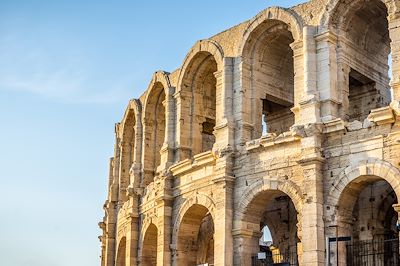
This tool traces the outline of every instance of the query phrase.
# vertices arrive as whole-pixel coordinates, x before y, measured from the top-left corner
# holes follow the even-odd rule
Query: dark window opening
[[[211,150],[215,141],[215,137],[213,133],[215,125],[215,121],[214,119],[206,118],[206,121],[202,123],[202,143],[203,145],[202,150],[205,151]]]
[[[348,118],[349,122],[357,120],[362,122],[367,118],[371,110],[382,106],[383,102],[383,98],[380,94],[376,87],[376,82],[356,71],[351,69],[349,76],[349,93],[348,97],[349,103]]]
[[[289,131],[290,127],[294,124],[294,117],[291,111],[292,106],[293,108],[293,103],[289,101],[269,95],[266,95],[266,99],[262,99],[263,107],[263,112],[262,110],[263,118],[263,133],[273,133],[280,134],[284,132]]]

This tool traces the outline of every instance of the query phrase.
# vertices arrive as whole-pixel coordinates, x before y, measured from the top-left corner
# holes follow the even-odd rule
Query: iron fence
[[[346,244],[346,260],[347,266],[400,266],[399,245],[399,239],[393,239],[389,240],[378,240],[364,241],[350,242]]]
[[[298,266],[298,262],[297,253],[296,251],[293,251],[289,252],[281,253],[277,254],[265,253],[265,254],[263,259],[259,259],[257,254],[252,255],[252,266]]]

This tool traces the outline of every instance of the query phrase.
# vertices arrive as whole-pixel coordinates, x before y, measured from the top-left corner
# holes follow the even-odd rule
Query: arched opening
[[[126,266],[126,239],[124,236],[120,241],[118,246],[116,262],[116,266]]]
[[[191,105],[186,108],[188,109],[182,108],[181,112],[184,112],[183,116],[186,117],[185,122],[189,120],[190,126],[189,132],[182,132],[182,137],[186,138],[190,137],[190,157],[200,153],[211,150],[215,142],[214,129],[216,122],[216,103],[217,81],[215,75],[218,69],[214,56],[207,52],[198,52],[191,61],[186,70],[182,80],[181,89],[186,92],[185,97],[185,101],[189,101]]]
[[[294,62],[293,51],[290,45],[295,41],[288,25],[278,20],[268,20],[259,25],[250,35],[243,49],[243,59],[244,63],[243,72],[243,86],[249,88],[251,102],[251,106],[248,106],[254,128],[251,135],[252,139],[260,138],[263,133],[273,133],[280,134],[289,130],[294,123],[294,115],[291,110],[294,105],[295,98],[294,91]]]
[[[157,265],[157,235],[157,228],[154,224],[150,224],[146,231],[143,242],[142,249],[142,256],[141,265],[146,266],[152,266]]]
[[[236,235],[235,246],[235,265],[273,265],[273,263],[288,263],[291,265],[297,265],[298,261],[297,250],[297,246],[300,241],[297,234],[297,212],[291,198],[286,194],[278,190],[267,190],[259,193],[253,198],[247,206],[240,222],[241,226],[241,231],[249,233]]]
[[[337,250],[335,241],[330,246],[330,261],[334,263],[338,258],[340,265],[400,265],[399,256],[399,241],[396,223],[398,219],[398,215],[392,206],[397,202],[396,193],[388,182],[383,179],[376,176],[361,176],[348,184],[341,194],[338,204],[336,225],[338,228],[339,237],[349,237],[350,239],[338,243]],[[335,234],[331,228],[331,235]]]
[[[343,104],[341,113],[344,119],[351,122],[357,120],[361,122],[366,119],[372,109],[378,108],[389,104],[391,100],[388,70],[389,71],[388,59],[390,52],[390,41],[387,17],[388,11],[386,6],[381,0],[373,0],[369,1],[357,0],[350,3],[343,1],[337,5],[335,12],[332,16],[332,23],[336,28],[338,35],[338,44],[337,48],[338,54],[339,88],[342,92],[342,98]]]
[[[157,172],[157,168],[161,163],[161,151],[165,140],[166,124],[165,100],[166,98],[165,89],[160,82],[156,82],[147,97],[147,100],[145,108],[144,127],[144,162],[143,160],[144,168],[144,177],[143,182],[146,187],[151,181],[152,183]]]
[[[207,208],[201,205],[195,204],[185,213],[179,227],[177,245],[177,266],[192,266],[204,264],[214,265],[214,224],[213,219]]]
[[[130,170],[134,161],[135,141],[135,132],[136,122],[135,113],[129,106],[123,123],[120,153],[120,171],[119,175],[120,177],[119,184],[119,188],[120,192],[119,195],[119,199],[123,202],[127,201],[126,190],[130,183]]]

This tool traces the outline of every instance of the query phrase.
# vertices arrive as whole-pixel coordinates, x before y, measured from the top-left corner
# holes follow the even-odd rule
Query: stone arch
[[[141,226],[141,232],[139,238],[139,243],[141,243],[143,242],[145,233],[151,224],[158,225],[158,217],[157,217],[154,215],[147,215],[142,219]]]
[[[383,161],[379,159],[372,158],[365,161],[361,161],[356,165],[351,165],[346,168],[340,174],[337,180],[333,183],[331,188],[328,194],[327,203],[329,206],[338,207],[339,202],[344,190],[345,190],[348,185],[357,179],[364,176],[374,176],[382,179],[388,182],[395,192],[398,199],[400,198],[400,170],[388,162]]]
[[[257,180],[244,190],[235,205],[233,229],[234,243],[234,265],[250,265],[252,254],[256,254],[261,251],[259,243],[263,229],[266,225],[270,231],[274,245],[278,252],[291,261],[295,261],[301,258],[302,251],[297,249],[302,239],[302,228],[301,223],[303,199],[300,188],[293,181],[267,176],[262,179]]]
[[[129,137],[131,137],[134,133],[133,129],[137,130],[141,128],[141,118],[142,106],[139,100],[135,99],[131,99],[133,100],[130,100],[126,109],[122,120],[120,124],[121,126],[121,130],[119,130],[119,136],[121,139]]]
[[[320,25],[320,31],[322,32],[330,28],[331,28],[332,24],[333,23],[335,18],[334,18],[336,13],[339,6],[343,1],[344,0],[329,0],[326,6],[326,11],[322,14],[319,25]],[[396,10],[400,9],[400,4],[394,0],[378,0],[381,2],[387,7],[389,14],[394,13],[394,10]],[[349,12],[351,8],[348,8],[349,4],[350,3],[346,3],[347,8],[347,12]],[[354,5],[355,3],[359,1],[352,1],[351,0],[350,5]],[[341,14],[341,17],[343,17],[343,14]]]
[[[185,200],[180,209],[174,221],[173,225],[172,240],[172,244],[176,246],[178,238],[178,232],[183,218],[187,211],[194,205],[199,205],[203,206],[208,209],[211,215],[213,220],[215,221],[215,204],[212,198],[204,194],[196,194],[196,195]]]
[[[180,70],[177,85],[177,92],[175,95],[178,113],[177,114],[177,134],[178,138],[177,143],[178,148],[177,157],[179,161],[192,157],[197,154],[211,150],[215,142],[214,128],[217,120],[217,97],[222,94],[222,85],[221,81],[216,81],[222,77],[224,52],[219,44],[212,40],[201,40],[194,45],[186,57]]]
[[[338,91],[337,95],[341,104],[338,111],[342,119],[350,122],[357,121],[364,121],[373,109],[380,108],[386,106],[391,102],[390,81],[389,71],[391,66],[388,63],[392,51],[391,44],[397,34],[392,30],[393,26],[389,26],[388,14],[392,8],[393,1],[371,0],[367,1],[361,0],[346,1],[344,0],[330,0],[320,22],[320,32],[325,32],[329,31],[335,39],[334,44],[338,49],[336,50],[337,66],[336,80]],[[397,60],[392,60],[393,65]]]
[[[158,235],[158,228],[155,224],[151,222],[144,227],[142,228],[144,229],[141,235],[140,244],[141,242],[141,252],[140,256],[141,258],[141,265],[145,265],[149,266],[156,265],[157,261],[157,257]]]
[[[243,132],[244,141],[260,138],[265,133],[274,133],[278,135],[289,130],[291,126],[295,124],[295,115],[298,111],[294,108],[298,103],[301,96],[301,89],[297,88],[301,82],[302,73],[296,74],[302,67],[303,63],[300,57],[294,55],[300,52],[302,45],[303,23],[300,17],[292,10],[277,7],[273,7],[260,12],[249,24],[242,37],[238,52],[242,59],[241,70],[241,82],[243,93],[243,107],[243,122],[252,126],[244,128],[247,132]]]
[[[270,179],[272,178],[267,177],[253,183],[245,190],[240,199],[238,206],[235,211],[235,217],[234,221],[239,222],[243,219],[245,213],[247,208],[253,199],[260,193],[264,191],[273,190],[278,190],[288,195],[293,202],[295,208],[299,215],[302,213],[302,202],[303,204],[302,194],[300,188],[296,184],[289,180]],[[234,224],[234,229],[239,227],[236,223],[236,227]]]
[[[167,141],[166,137],[168,102],[168,97],[171,97],[169,91],[172,86],[169,79],[169,73],[163,71],[159,71],[154,73],[146,94],[144,102],[144,109],[142,118],[143,130],[143,151],[142,155],[143,177],[143,185],[145,186],[152,182],[156,173],[157,167],[162,164],[162,148]]]
[[[167,90],[172,87],[169,76],[170,74],[169,72],[163,71],[159,70],[161,71],[156,71],[153,75],[149,85],[146,91],[149,92],[152,90],[153,90],[156,83],[161,83],[164,89],[166,94],[167,94]],[[145,102],[146,103],[148,102],[148,98],[150,94],[151,93],[148,93],[146,97]]]
[[[118,134],[119,140],[119,152],[120,150],[119,159],[119,196],[120,200],[124,201],[127,199],[126,195],[128,186],[131,182],[130,177],[130,169],[134,163],[140,161],[140,156],[142,144],[141,141],[142,128],[141,121],[141,105],[139,100],[134,99],[129,101],[128,105],[124,114],[124,116],[119,126]]]
[[[172,249],[173,253],[172,262],[173,265],[195,265],[207,263],[214,264],[214,238],[215,228],[214,224],[215,220],[215,212],[214,214],[215,204],[211,198],[203,194],[197,194],[185,201],[179,211],[175,220],[172,235]]]
[[[178,92],[182,90],[182,83],[184,76],[187,72],[190,65],[197,54],[202,53],[207,53],[211,55],[215,60],[218,66],[218,70],[222,70],[223,66],[223,62],[224,54],[222,47],[214,40],[207,39],[203,40],[197,41],[186,56],[180,69],[177,85]]]
[[[243,56],[243,52],[247,43],[249,42],[249,38],[256,28],[266,21],[273,20],[280,21],[288,25],[291,32],[295,41],[296,42],[302,40],[303,30],[303,22],[300,16],[292,10],[279,7],[271,7],[264,10],[255,16],[250,22],[245,30],[239,47],[238,54]]]
[[[116,260],[116,266],[125,266],[126,264],[126,237],[122,237],[118,244]]]

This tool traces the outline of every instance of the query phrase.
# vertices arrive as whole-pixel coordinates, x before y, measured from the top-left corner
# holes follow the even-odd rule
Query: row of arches
[[[254,265],[257,253],[266,253],[266,259],[275,263],[290,263],[296,265],[302,261],[302,244],[310,245],[302,241],[317,241],[309,236],[303,237],[303,230],[302,223],[303,219],[310,219],[307,214],[303,214],[303,205],[308,203],[302,198],[303,192],[293,182],[266,177],[250,185],[234,203],[233,226],[233,265]],[[352,241],[363,241],[381,239],[398,239],[398,232],[396,226],[398,218],[398,213],[392,206],[398,203],[400,192],[399,169],[386,162],[371,159],[346,168],[326,193],[325,210],[325,223],[326,236],[331,237],[336,236],[330,227],[335,224],[339,229],[339,236],[351,237]],[[181,205],[173,223],[171,246],[171,258],[172,265],[200,265],[205,264],[214,265],[219,248],[215,245],[216,230],[215,223],[218,214],[218,210],[212,198],[202,194],[196,194],[193,199],[188,199]],[[158,239],[159,231],[156,224],[152,221],[142,228],[142,236],[139,240],[141,249],[140,257],[141,265],[157,265],[158,248],[162,240]],[[125,266],[124,258],[126,251],[126,238],[121,238],[117,254],[117,266]],[[347,252],[343,243],[339,250],[341,265],[345,265]],[[335,249],[331,248],[330,262],[335,261],[336,257]],[[381,265],[389,265],[391,257],[381,257],[387,263]]]
[[[237,48],[241,59],[240,90],[243,94],[241,104],[229,106],[225,90],[234,90],[229,85],[224,75],[233,69],[227,69],[223,48],[213,40],[199,41],[191,50],[185,59],[179,73],[176,88],[171,84],[168,73],[160,71],[155,73],[143,102],[134,102],[136,106],[130,106],[122,122],[121,153],[123,158],[121,164],[122,188],[126,187],[131,164],[135,161],[142,164],[143,175],[141,183],[145,186],[152,182],[159,166],[163,166],[189,158],[200,153],[212,150],[216,140],[215,127],[224,121],[226,110],[230,109],[229,117],[240,113],[244,125],[250,125],[249,132],[243,133],[241,142],[259,138],[266,133],[281,134],[300,121],[299,105],[310,89],[304,81],[308,73],[303,73],[305,50],[303,39],[303,21],[294,11],[280,8],[269,8],[255,17],[244,32],[242,43]],[[321,27],[315,30],[314,35],[319,35],[318,31],[328,30],[337,37],[329,53],[318,55],[319,51],[314,51],[316,57],[321,59],[320,79],[315,81],[320,84],[319,92],[310,92],[318,95],[323,103],[320,111],[322,117],[338,117],[350,122],[355,120],[364,121],[372,109],[388,105],[391,100],[389,81],[389,58],[391,41],[387,17],[389,13],[387,4],[379,0],[346,2],[335,0],[328,5],[328,12],[322,18]],[[322,67],[325,62],[329,66],[337,66],[337,72],[326,76],[323,72],[333,72]],[[135,155],[131,152],[138,146],[143,147],[143,153]],[[328,88],[322,87],[325,83],[330,84]],[[143,136],[135,135],[135,131]],[[328,77],[328,82],[322,79]]]

